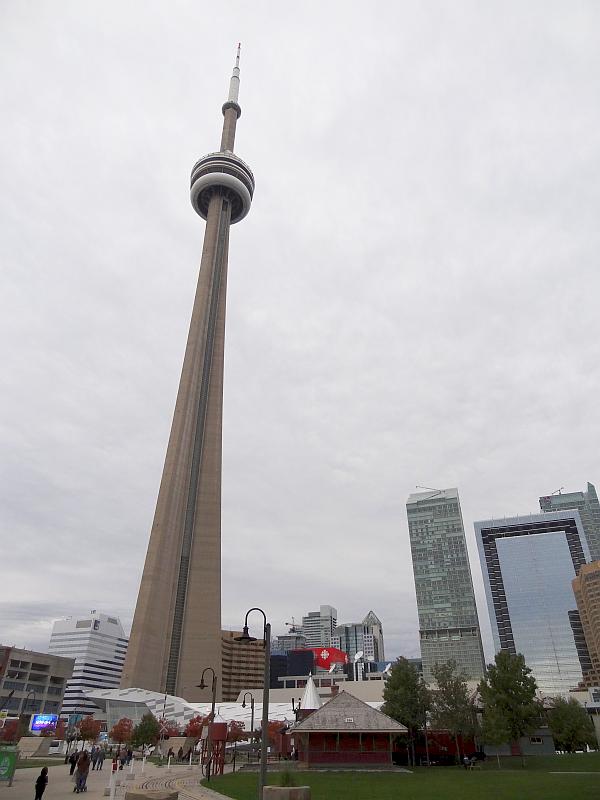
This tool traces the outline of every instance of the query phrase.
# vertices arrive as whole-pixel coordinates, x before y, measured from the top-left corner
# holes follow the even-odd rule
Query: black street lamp
[[[253,611],[258,611],[263,615],[264,621],[263,637],[265,650],[262,716],[261,745],[260,766],[258,790],[258,800],[262,800],[263,787],[266,785],[267,765],[268,731],[269,698],[270,678],[270,652],[271,626],[267,619],[265,612],[261,608],[253,607],[246,613],[242,636],[236,637],[236,641],[247,643],[257,640],[249,635],[247,620],[249,615]]]
[[[295,702],[295,698],[292,698],[292,709],[295,715],[296,722],[297,720],[298,722],[299,713],[301,709],[301,698],[298,699],[298,703],[296,705]]]
[[[212,684],[211,688],[212,692],[212,697],[211,714],[208,729],[207,748],[208,758],[206,768],[206,774],[207,782],[210,781],[212,756],[212,748],[211,725],[213,724],[215,716],[215,709],[217,682],[216,673],[212,667],[205,667],[201,676],[201,683],[197,685],[197,688],[203,689],[207,688],[204,678],[206,672],[208,671],[212,672]]]
[[[242,706],[244,709],[246,706],[246,695],[250,695],[251,719],[251,728],[250,747],[252,753],[254,746],[253,742],[254,736],[254,717],[255,703],[254,698],[251,692],[244,692]]]

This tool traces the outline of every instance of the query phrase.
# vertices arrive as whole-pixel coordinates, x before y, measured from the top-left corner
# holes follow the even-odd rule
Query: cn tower
[[[200,270],[174,415],[122,680],[122,687],[136,687],[185,697],[189,701],[209,700],[209,691],[197,688],[203,668],[212,667],[219,680],[218,691],[220,696],[221,656],[221,489],[223,380],[227,271],[230,226],[248,215],[254,191],[254,177],[249,167],[233,152],[236,128],[241,112],[239,102],[239,45],[227,99],[222,108],[224,118],[220,150],[205,156],[194,165],[191,175],[191,204],[206,223]]]

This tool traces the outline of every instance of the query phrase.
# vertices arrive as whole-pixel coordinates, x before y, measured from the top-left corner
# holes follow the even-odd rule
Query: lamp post
[[[254,717],[255,703],[254,698],[251,692],[244,692],[242,706],[244,709],[246,706],[246,695],[250,695],[251,719],[251,742],[250,740],[251,753],[253,749],[254,727]]]
[[[34,689],[29,689],[24,702],[21,701],[19,713],[19,723],[22,725],[23,721],[22,717],[27,715],[27,708],[29,703],[29,699],[30,695],[33,695],[34,701],[34,707],[35,703],[36,694]],[[31,718],[33,714],[33,709],[32,712],[29,716],[31,723]]]
[[[293,712],[295,715],[296,722],[298,721],[299,713],[301,709],[301,698],[299,698],[297,704],[295,704],[295,698],[292,698],[292,708]]]
[[[258,800],[262,800],[263,787],[266,785],[267,765],[268,730],[269,697],[270,679],[270,650],[271,626],[267,619],[265,612],[261,608],[253,607],[246,613],[242,636],[236,637],[236,641],[247,643],[257,640],[249,635],[247,622],[249,614],[253,611],[258,611],[263,615],[264,621],[263,637],[265,650],[262,716],[261,745],[260,766],[258,790]]]
[[[203,689],[207,688],[204,678],[205,674],[209,671],[212,672],[212,699],[210,720],[208,729],[207,748],[208,757],[206,769],[206,777],[208,782],[210,781],[212,754],[212,747],[211,726],[214,721],[215,713],[216,694],[217,682],[216,673],[212,667],[205,667],[201,676],[201,683],[197,685],[197,688]]]

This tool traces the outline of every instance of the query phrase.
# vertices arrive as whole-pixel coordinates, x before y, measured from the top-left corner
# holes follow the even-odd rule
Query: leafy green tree
[[[131,741],[132,746],[155,745],[159,738],[160,734],[160,729],[159,722],[153,714],[148,713],[143,715],[140,721],[133,730]]]
[[[407,727],[413,765],[415,760],[414,743],[419,730],[423,729],[426,723],[426,713],[431,707],[431,694],[426,685],[414,666],[406,659],[400,656],[394,664],[390,674],[385,683],[383,695],[384,701],[382,711],[395,720],[401,723]]]
[[[432,672],[438,686],[433,695],[432,718],[435,726],[450,731],[455,739],[457,755],[459,762],[461,757],[459,736],[473,736],[477,731],[477,719],[475,705],[469,695],[465,673],[459,671],[455,661],[451,660],[446,663],[436,664]]]
[[[573,698],[566,699],[559,697],[554,700],[548,714],[549,724],[552,732],[556,748],[568,752],[584,749],[588,746],[595,748],[597,743],[593,722],[585,709]]]
[[[543,714],[535,695],[537,687],[535,680],[525,662],[524,657],[520,654],[515,655],[503,650],[495,655],[495,663],[488,665],[487,675],[480,683],[478,689],[483,706],[483,739],[489,743],[500,744],[503,737],[505,742],[512,742],[517,746],[523,758],[519,743],[520,738],[533,732],[540,724]]]

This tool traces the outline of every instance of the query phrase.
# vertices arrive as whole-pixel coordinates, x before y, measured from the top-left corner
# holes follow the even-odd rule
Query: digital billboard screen
[[[49,728],[53,728],[56,726],[58,719],[58,715],[54,714],[35,714],[32,716],[30,730],[33,731],[40,731]]]

